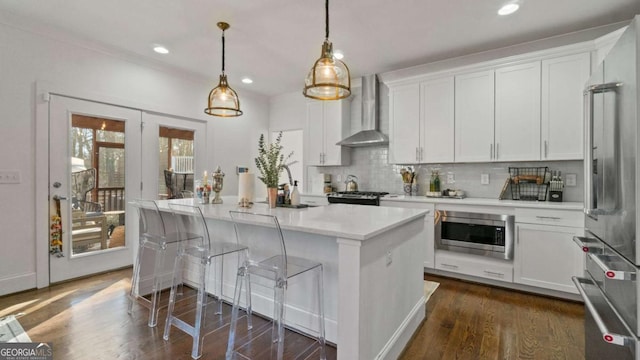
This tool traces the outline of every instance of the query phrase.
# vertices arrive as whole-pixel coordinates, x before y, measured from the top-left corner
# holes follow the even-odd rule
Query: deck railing
[[[102,210],[103,212],[116,211],[125,211],[125,187],[98,187],[97,190],[97,198],[95,201],[101,204],[103,209]]]

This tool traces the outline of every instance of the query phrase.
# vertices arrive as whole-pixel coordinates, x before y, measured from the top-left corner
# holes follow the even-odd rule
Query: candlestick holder
[[[221,170],[222,169],[218,166],[216,170],[212,175],[213,182],[212,185],[212,189],[215,193],[215,197],[212,201],[213,204],[221,204],[224,202],[223,201],[220,197],[220,193],[223,187],[223,179],[225,175]]]

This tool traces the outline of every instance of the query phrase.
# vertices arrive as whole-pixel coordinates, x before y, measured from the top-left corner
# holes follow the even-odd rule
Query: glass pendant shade
[[[220,77],[218,86],[211,90],[208,99],[208,105],[204,112],[210,115],[222,117],[234,117],[242,115],[243,113],[240,109],[240,103],[237,93],[228,85],[227,78],[225,74],[225,40],[224,33],[230,26],[228,23],[220,22],[216,24],[222,31],[222,73]]]
[[[302,94],[306,97],[319,100],[338,100],[350,96],[350,73],[348,68],[345,63],[340,60],[335,58],[333,54],[332,44],[329,40],[329,0],[325,0],[325,40],[322,46],[322,50],[320,58],[316,61],[305,79],[305,86]]]
[[[303,93],[306,97],[321,100],[333,100],[342,99],[350,96],[350,73],[348,68],[345,63],[333,57],[332,44],[326,39],[322,48],[322,56],[317,60],[305,79],[305,87]]]
[[[209,93],[208,106],[205,110],[205,113],[215,116],[226,117],[233,117],[242,115],[243,113],[240,109],[240,105],[238,95],[232,88],[228,86],[226,75],[222,74],[218,85]]]

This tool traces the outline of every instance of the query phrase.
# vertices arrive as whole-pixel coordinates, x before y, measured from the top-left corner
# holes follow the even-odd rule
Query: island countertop
[[[178,199],[157,201],[160,210],[168,210],[170,203],[190,205],[199,205],[205,218],[232,221],[228,211],[234,210],[273,215],[277,217],[282,229],[356,240],[367,240],[425,215],[427,210],[341,204],[296,209],[294,208],[269,208],[267,204],[261,203],[255,203],[252,208],[242,208],[237,205],[235,196],[223,197],[224,204],[199,204],[193,199]]]

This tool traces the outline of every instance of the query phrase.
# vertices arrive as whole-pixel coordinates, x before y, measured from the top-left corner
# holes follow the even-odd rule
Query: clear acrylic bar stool
[[[323,267],[322,263],[302,258],[287,255],[284,238],[278,220],[275,216],[259,214],[243,211],[230,211],[230,215],[234,222],[234,226],[239,243],[247,246],[251,249],[248,256],[238,269],[226,358],[228,360],[240,358],[246,359],[246,355],[237,354],[236,342],[243,347],[247,345],[246,340],[244,344],[236,338],[237,323],[239,316],[239,304],[243,283],[247,284],[246,293],[251,297],[250,276],[265,278],[268,282],[273,284],[274,298],[274,309],[271,327],[271,345],[270,359],[283,359],[284,351],[284,334],[285,297],[290,278],[307,273],[315,275],[317,294],[313,300],[317,305],[317,340],[319,347],[320,359],[326,359],[325,341],[323,291]]]
[[[238,264],[242,263],[248,254],[248,250],[246,246],[239,245],[235,238],[230,242],[224,242],[210,236],[207,224],[200,208],[196,206],[177,204],[169,204],[178,227],[178,231],[181,236],[196,234],[199,243],[192,246],[181,246],[175,260],[173,275],[173,284],[171,288],[168,310],[163,336],[164,340],[168,340],[172,324],[176,327],[192,337],[193,339],[191,356],[195,359],[202,357],[202,338],[206,334],[202,334],[206,312],[207,298],[207,276],[212,260],[218,260],[219,264],[214,281],[218,282],[218,304],[216,314],[222,314],[223,298],[223,283],[224,255],[238,254]],[[174,313],[178,286],[182,281],[183,262],[185,257],[193,259],[198,268],[197,291],[196,307],[194,325],[189,324]],[[248,296],[247,311],[250,312],[250,300]]]
[[[153,200],[143,200],[139,199],[134,201],[138,210],[139,220],[139,242],[138,253],[135,261],[131,283],[130,298],[128,309],[128,314],[132,313],[134,302],[138,302],[150,310],[148,325],[150,327],[156,327],[159,309],[159,295],[162,286],[160,274],[163,267],[167,248],[169,244],[180,242],[181,238],[175,230],[167,232],[167,228],[176,228],[167,223],[166,218],[169,214],[160,212],[157,203]],[[142,260],[145,253],[145,249],[150,249],[155,251],[155,258],[153,272],[153,281],[150,300],[139,296],[141,265]]]

